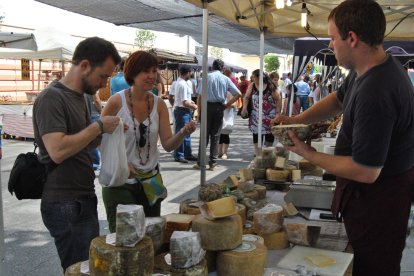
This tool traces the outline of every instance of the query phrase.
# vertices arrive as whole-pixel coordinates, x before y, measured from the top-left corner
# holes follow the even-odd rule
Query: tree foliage
[[[276,71],[278,70],[280,66],[280,62],[278,56],[271,54],[269,54],[264,57],[264,68],[266,72],[271,72]]]
[[[212,56],[218,59],[222,59],[223,57],[223,50],[220,48],[216,47],[211,47],[210,50],[211,57]]]
[[[152,48],[154,44],[156,36],[155,35],[152,31],[140,29],[137,29],[136,32],[136,36],[134,41],[134,45],[138,47],[140,49],[145,49]]]

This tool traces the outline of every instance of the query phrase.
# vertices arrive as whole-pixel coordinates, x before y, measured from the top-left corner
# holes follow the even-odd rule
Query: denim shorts
[[[41,213],[44,224],[49,231],[54,240],[63,270],[75,263],[89,259],[89,249],[91,241],[99,235],[99,224],[97,210],[97,197],[93,197],[57,202],[41,202]]]

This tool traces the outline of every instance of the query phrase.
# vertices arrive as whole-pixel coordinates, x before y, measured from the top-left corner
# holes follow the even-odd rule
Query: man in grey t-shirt
[[[54,239],[63,270],[75,263],[89,259],[89,248],[91,240],[99,235],[99,224],[97,214],[97,200],[94,190],[94,182],[95,176],[92,165],[89,149],[99,143],[101,134],[105,132],[112,133],[119,124],[119,117],[113,116],[103,116],[95,123],[91,124],[83,93],[94,95],[98,89],[105,86],[115,67],[121,59],[113,44],[103,39],[96,37],[84,39],[76,48],[72,60],[72,65],[67,75],[59,81],[55,81],[40,93],[34,104],[33,113],[33,120],[35,140],[40,150],[40,160],[51,168],[43,191],[41,203],[41,211],[43,222]]]

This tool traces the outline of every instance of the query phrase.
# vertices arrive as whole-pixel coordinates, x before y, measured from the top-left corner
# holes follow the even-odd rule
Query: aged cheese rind
[[[171,276],[206,276],[208,275],[208,271],[207,262],[204,258],[200,263],[196,265],[189,268],[182,269],[178,268],[171,267]]]
[[[267,169],[266,172],[266,178],[269,180],[276,181],[280,180],[281,181],[285,181],[289,179],[290,178],[290,174],[291,172],[287,170],[279,170]]]
[[[246,192],[244,193],[244,197],[252,200],[257,200],[259,199],[258,192],[257,190],[251,190],[253,191]]]
[[[139,205],[126,205],[118,204],[116,214],[116,246],[126,246],[133,247],[144,237],[145,233],[145,216],[143,206]]]
[[[213,221],[209,221],[200,215],[195,217],[193,221],[192,228],[193,232],[199,232],[201,237],[201,243],[203,248],[207,250],[217,251],[222,250],[230,250],[235,248],[241,244],[242,240],[242,221],[241,217],[237,214],[224,218]]]
[[[64,275],[67,276],[86,276],[90,274],[87,274],[81,273],[81,266],[82,262],[79,262],[72,265],[67,268]]]
[[[170,214],[163,216],[166,220],[164,236],[164,242],[169,244],[171,236],[174,231],[187,231],[190,229],[192,221],[193,220],[195,216],[194,215],[180,214]]]
[[[321,228],[320,226],[314,226],[303,224],[292,223],[288,223],[285,228],[286,228],[288,239],[291,243],[299,245],[312,246],[316,244],[319,237],[320,232]]]
[[[217,261],[217,275],[234,276],[244,276],[263,275],[266,263],[267,257],[267,249],[264,245],[251,243],[249,242],[244,242],[243,245],[244,247],[247,243],[249,246],[253,245],[254,250],[243,252],[241,252],[236,249],[235,250],[225,251],[218,252]]]
[[[191,203],[194,203],[199,201],[196,199],[187,199],[180,203],[179,211],[180,209],[180,214],[183,214],[196,215],[200,214],[200,210],[199,207],[193,206],[191,206]]]
[[[254,229],[256,234],[270,234],[279,231],[283,226],[283,209],[281,206],[274,204],[269,204],[264,207],[253,214],[253,219]]]
[[[242,225],[244,225],[246,221],[246,207],[242,204],[236,203],[236,210],[237,212],[240,216],[242,220]]]
[[[89,252],[89,261],[90,275],[93,276],[119,275],[140,276],[148,276],[152,275],[154,262],[154,252],[151,237],[146,236],[138,243],[133,247],[117,247],[107,244],[105,236],[101,236],[92,240]]]
[[[171,264],[173,268],[188,268],[197,264],[204,258],[205,252],[201,246],[201,241],[200,234],[196,232],[178,231],[174,231],[171,237],[170,244]]]
[[[254,230],[253,223],[252,221],[246,220],[246,221],[243,225],[243,235],[248,234],[254,234]]]
[[[146,230],[145,234],[151,238],[153,243],[154,251],[155,255],[161,252],[163,244],[164,238],[165,222],[165,218],[161,217],[146,217],[145,220]]]
[[[167,254],[171,254],[169,252],[165,252],[154,257],[154,269],[153,273],[168,274],[172,273],[171,272],[171,265],[166,263],[165,258],[165,257]]]
[[[258,192],[257,200],[258,198],[258,200],[265,199],[266,197],[266,187],[261,185],[254,185],[254,190]]]
[[[287,234],[283,229],[282,231],[269,234],[261,234],[261,238],[262,236],[264,240],[264,243],[269,250],[279,250],[287,248],[290,246],[288,239]]]
[[[253,180],[253,174],[251,169],[249,168],[243,168],[239,170],[240,174],[240,182],[244,182],[248,181]]]

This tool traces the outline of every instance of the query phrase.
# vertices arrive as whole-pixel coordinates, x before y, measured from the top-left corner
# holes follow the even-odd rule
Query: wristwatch
[[[102,134],[106,132],[104,132],[103,122],[99,119],[96,121],[98,124]]]

